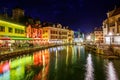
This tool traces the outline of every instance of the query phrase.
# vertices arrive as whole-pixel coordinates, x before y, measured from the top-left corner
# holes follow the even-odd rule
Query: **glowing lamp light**
[[[110,37],[112,34],[110,31],[109,33]]]
[[[88,37],[87,35],[87,40],[90,40],[91,38],[90,34]]]

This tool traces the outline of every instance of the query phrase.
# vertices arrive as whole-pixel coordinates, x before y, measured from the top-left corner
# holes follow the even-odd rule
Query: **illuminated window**
[[[0,26],[0,32],[5,32],[5,27],[4,26]]]
[[[13,32],[13,29],[9,27],[8,28],[8,32],[11,33]]]

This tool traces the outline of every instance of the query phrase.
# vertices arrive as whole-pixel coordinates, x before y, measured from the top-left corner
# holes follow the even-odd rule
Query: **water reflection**
[[[10,66],[8,61],[6,61],[1,63],[0,64],[0,80],[9,80],[10,78]]]
[[[117,77],[115,69],[112,62],[110,61],[109,61],[106,67],[107,71],[106,70],[107,76],[107,80],[118,80],[118,77]]]
[[[37,65],[41,65],[42,67],[42,71],[40,70],[38,74],[34,77],[34,80],[47,80],[47,77],[49,69],[49,58],[50,60],[49,55],[49,50],[47,49],[45,50],[44,50],[37,52],[34,54],[33,53],[34,59],[34,64]]]
[[[0,67],[0,80],[106,80],[118,80],[118,78],[117,74],[120,74],[120,65],[119,60],[114,60],[114,65],[112,59],[111,61],[107,61],[107,60],[100,57],[92,54],[87,54],[89,53],[85,52],[84,47],[80,46],[59,46],[61,47],[56,47],[38,51],[33,53],[32,55],[27,55],[18,57],[10,60],[2,61],[1,60]]]
[[[1,62],[0,65],[0,80],[20,80],[24,79],[25,75],[25,66],[29,64],[32,64],[32,56],[27,56],[23,57],[22,58],[20,57],[16,57],[18,58],[14,59],[7,61],[9,60]]]
[[[58,50],[56,50],[56,51],[55,55],[56,53],[55,65],[55,70],[57,70],[58,58]]]
[[[94,70],[92,60],[91,54],[88,54],[86,67],[86,71],[87,71],[85,75],[85,80],[94,80],[94,72],[93,74]]]
[[[67,49],[66,58],[66,65],[68,65],[68,60],[69,50],[67,45]]]

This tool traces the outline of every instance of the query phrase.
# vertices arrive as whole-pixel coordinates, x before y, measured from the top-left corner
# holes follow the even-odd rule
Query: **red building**
[[[35,21],[31,18],[29,18],[27,23],[25,24],[27,25],[26,30],[26,34],[27,38],[33,38],[33,40],[31,41],[35,46],[36,44],[41,45],[42,43],[42,31],[43,33],[41,25],[39,20],[35,20]]]

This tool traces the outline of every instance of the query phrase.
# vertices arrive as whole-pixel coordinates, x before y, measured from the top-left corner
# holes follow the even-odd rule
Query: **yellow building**
[[[67,38],[68,42],[69,43],[73,43],[74,37],[74,31],[70,29],[68,31],[68,40]]]
[[[25,26],[20,25],[9,22],[1,20],[0,21],[0,36],[5,37],[26,37],[25,34]]]
[[[60,24],[50,24],[45,26],[44,24],[43,29],[43,33],[42,37],[45,43],[53,43],[57,44],[62,43],[67,43],[69,42],[67,41],[72,42],[73,38],[73,33],[75,33],[71,30],[67,30],[69,29],[66,27],[64,27]],[[69,40],[68,41],[68,39],[69,39]]]
[[[112,43],[113,44],[120,44],[120,7],[118,8],[116,8],[111,11],[110,10],[107,14],[107,18],[103,21],[103,29],[104,43],[108,44]]]
[[[25,39],[26,35],[25,30],[25,26],[20,25],[12,23],[6,21],[0,20],[0,45],[8,44],[10,42],[15,42],[15,40],[25,40],[26,38]]]

